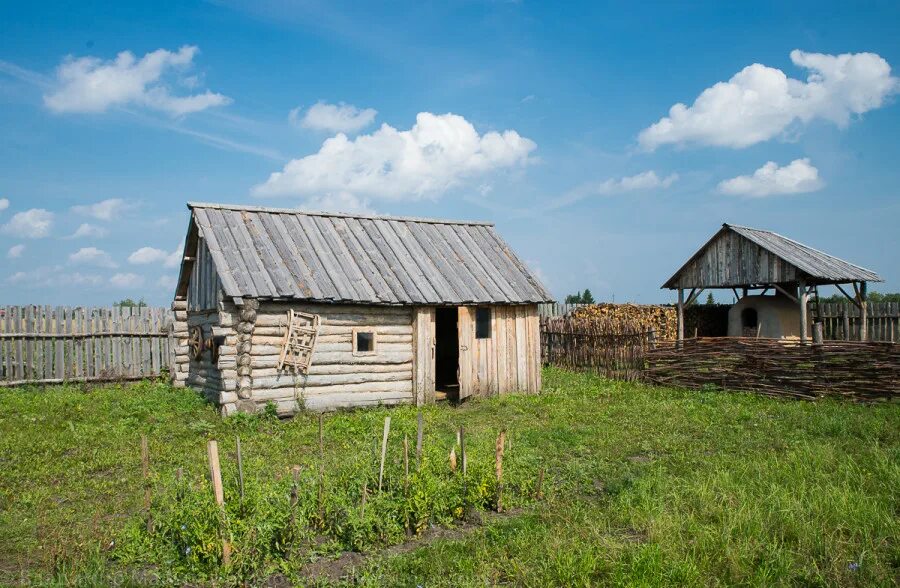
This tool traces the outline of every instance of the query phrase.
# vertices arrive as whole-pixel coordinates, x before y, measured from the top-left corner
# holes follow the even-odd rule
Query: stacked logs
[[[236,328],[237,332],[237,394],[238,398],[237,407],[240,412],[256,412],[257,404],[252,400],[253,390],[252,363],[252,347],[254,327],[257,319],[258,301],[254,299],[246,299],[239,311],[239,321]]]
[[[674,339],[676,332],[676,312],[674,307],[657,305],[617,304],[603,303],[576,308],[569,316],[560,319],[575,330],[588,330],[594,333],[615,334],[630,334],[645,333],[653,328],[657,337],[663,339]]]
[[[189,370],[190,354],[188,342],[187,302],[183,300],[177,300],[172,303],[172,308],[174,315],[174,320],[171,327],[173,331],[174,343],[172,352],[175,357],[174,368],[171,374],[170,374],[173,386],[180,387],[185,387]]]

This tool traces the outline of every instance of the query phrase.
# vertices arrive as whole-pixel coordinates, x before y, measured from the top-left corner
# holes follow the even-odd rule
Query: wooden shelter
[[[455,399],[520,391],[534,393],[540,391],[540,365],[538,304],[552,299],[543,286],[488,223],[310,212],[231,205],[189,203],[191,216],[174,304],[177,338],[175,383],[199,388],[226,413],[257,410],[272,401],[280,414],[376,404],[424,403],[447,397]]]
[[[808,307],[811,293],[818,300],[818,285],[834,285],[852,302],[859,307],[861,314],[861,339],[866,341],[866,297],[867,283],[883,281],[876,273],[817,250],[773,232],[725,223],[716,234],[693,255],[661,288],[677,290],[678,341],[684,338],[684,307],[697,299],[704,289],[731,289],[739,300],[755,289],[763,294],[772,291],[793,301],[798,307],[800,340],[805,343],[809,337]],[[850,284],[855,292],[852,297],[843,286]]]

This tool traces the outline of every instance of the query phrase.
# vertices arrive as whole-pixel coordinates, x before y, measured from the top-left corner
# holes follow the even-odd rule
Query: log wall
[[[296,304],[265,302],[260,304],[252,323],[241,320],[241,312],[226,302],[221,326],[228,334],[225,345],[220,349],[219,367],[222,375],[222,406],[225,413],[241,410],[259,409],[274,401],[279,414],[292,414],[302,409],[321,411],[344,407],[415,402],[413,378],[413,309],[408,307],[384,307],[323,304]],[[288,309],[320,315],[320,328],[308,374],[296,375],[289,371],[277,369],[282,343],[287,327]],[[376,333],[376,352],[372,354],[353,354],[353,328],[370,328]],[[241,345],[241,336],[249,336],[249,345]],[[251,387],[246,399],[242,390]],[[244,400],[251,401],[255,407],[245,404]]]

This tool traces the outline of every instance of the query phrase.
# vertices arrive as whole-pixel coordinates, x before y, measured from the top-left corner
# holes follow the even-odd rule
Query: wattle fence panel
[[[653,384],[694,388],[724,389],[753,392],[774,396],[800,398],[839,397],[866,401],[891,399],[900,396],[900,345],[888,342],[827,341],[817,345],[803,345],[796,341],[769,339],[717,337],[686,339],[680,349],[676,342],[664,341],[647,352],[643,379]]]
[[[32,383],[58,383],[84,381],[117,381],[157,377],[171,371],[174,359],[171,335],[172,314],[169,309],[146,307],[114,307],[110,308],[31,306],[0,306],[0,387]]]

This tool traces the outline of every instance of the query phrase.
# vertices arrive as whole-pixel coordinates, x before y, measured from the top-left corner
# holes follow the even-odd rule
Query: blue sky
[[[0,304],[107,304],[126,296],[162,305],[171,299],[189,200],[490,220],[558,297],[589,286],[598,299],[650,303],[674,299],[658,286],[724,222],[771,229],[877,271],[887,280],[873,290],[900,291],[900,198],[898,81],[893,67],[900,62],[900,6],[895,1],[848,7],[846,3],[686,3],[630,4],[475,1],[363,3],[229,0],[169,5],[89,2],[60,5],[2,3],[0,14]]]

